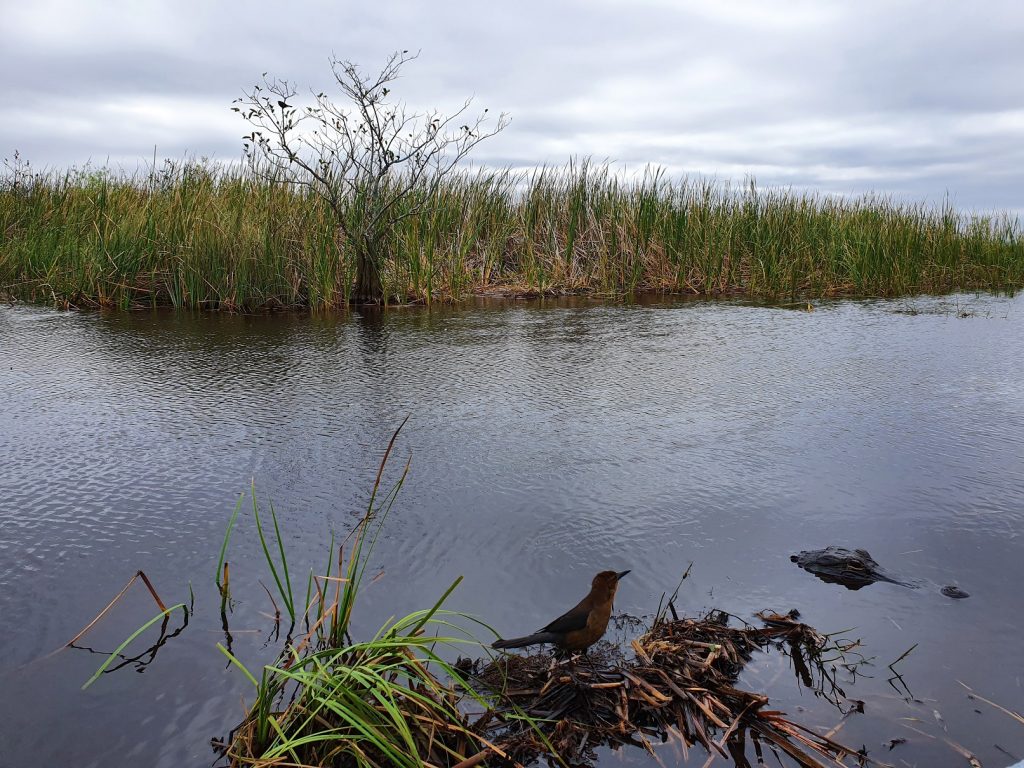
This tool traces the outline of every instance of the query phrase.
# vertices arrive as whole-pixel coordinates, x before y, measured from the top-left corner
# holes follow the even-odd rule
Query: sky
[[[16,150],[37,169],[106,164],[132,169],[166,156],[238,161],[246,126],[229,104],[268,73],[317,90],[329,90],[331,55],[377,70],[394,50],[420,51],[393,88],[393,96],[417,109],[453,110],[471,96],[476,109],[511,115],[509,128],[478,146],[471,157],[478,165],[528,167],[590,157],[629,175],[656,164],[672,175],[700,175],[740,184],[752,176],[759,185],[844,194],[879,194],[935,204],[947,199],[963,211],[1024,213],[1024,1],[1004,0],[970,3],[959,0],[627,0],[476,2],[265,2],[114,0],[0,0],[4,30],[0,62],[0,155],[10,159]]]

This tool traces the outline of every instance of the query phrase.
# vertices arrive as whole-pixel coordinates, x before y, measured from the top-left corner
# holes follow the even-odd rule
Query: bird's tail
[[[537,644],[554,643],[561,635],[551,632],[539,632],[528,636],[503,640],[498,640],[492,643],[492,648],[497,649],[519,648]]]

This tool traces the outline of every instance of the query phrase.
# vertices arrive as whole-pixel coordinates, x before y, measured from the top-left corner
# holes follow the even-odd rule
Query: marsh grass
[[[602,165],[574,161],[563,168],[466,172],[444,178],[429,203],[421,207],[428,183],[413,190],[391,234],[383,279],[388,302],[451,301],[479,293],[534,294],[590,293],[612,296],[647,290],[703,295],[736,294],[773,300],[841,295],[889,296],[974,288],[1012,288],[1024,284],[1024,239],[1019,221],[1006,216],[966,217],[947,205],[933,207],[871,196],[854,199],[689,179],[671,179],[655,170],[629,181]],[[22,167],[0,181],[0,289],[18,299],[68,306],[102,306],[122,309],[155,306],[249,310],[281,308],[331,309],[350,301],[355,269],[351,255],[339,250],[334,216],[322,201],[282,177],[267,177],[243,166],[168,161],[162,169],[132,176],[99,169],[35,175]]]
[[[408,463],[390,491],[380,492],[383,474],[398,434],[397,430],[383,457],[366,511],[350,537],[338,547],[338,573],[332,577],[333,545],[324,576],[309,576],[305,610],[293,616],[285,649],[275,662],[253,671],[226,646],[217,647],[253,686],[255,696],[246,716],[224,748],[231,765],[324,765],[391,766],[456,765],[491,747],[482,736],[473,734],[460,704],[471,689],[463,675],[441,652],[446,646],[479,645],[458,625],[474,619],[442,610],[443,603],[461,580],[456,580],[432,607],[388,622],[367,641],[353,641],[348,629],[370,555],[408,471]],[[295,603],[278,518],[271,510],[272,534],[266,530],[253,494],[253,509],[262,552],[280,599],[290,612]],[[236,506],[220,557],[223,563],[237,512]],[[292,631],[298,624],[305,634],[293,639]]]

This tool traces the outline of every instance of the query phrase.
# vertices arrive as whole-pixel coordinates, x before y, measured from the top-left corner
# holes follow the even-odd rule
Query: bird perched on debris
[[[565,651],[583,651],[596,642],[604,635],[611,613],[613,601],[619,580],[631,572],[627,570],[622,572],[602,571],[593,578],[590,592],[573,608],[534,634],[518,638],[495,641],[491,646],[496,649],[518,648],[532,645],[549,643]]]

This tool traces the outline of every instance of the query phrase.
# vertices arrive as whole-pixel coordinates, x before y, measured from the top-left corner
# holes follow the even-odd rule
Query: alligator
[[[829,546],[824,549],[803,551],[790,557],[791,561],[827,583],[838,583],[851,590],[856,590],[878,581],[887,582],[914,589],[921,587],[921,582],[903,580],[888,572],[877,563],[865,549],[851,550],[834,546]],[[945,596],[957,599],[965,598],[970,595],[955,585],[947,585],[938,590]]]

